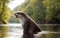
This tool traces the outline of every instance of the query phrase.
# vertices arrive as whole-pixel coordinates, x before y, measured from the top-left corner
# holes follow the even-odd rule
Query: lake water
[[[23,34],[23,28],[21,24],[7,24],[7,25],[0,25],[0,26],[9,26],[9,30],[8,30],[8,36],[4,38],[21,38]],[[44,28],[44,26],[40,28],[44,28],[44,31],[43,31],[35,35],[35,37],[39,37],[39,38],[41,37],[44,38],[44,36],[46,37],[46,36],[48,36],[48,38],[50,37],[53,38],[54,37],[55,38],[55,36],[53,36],[53,35],[56,35],[56,38],[58,37],[58,38],[60,38],[60,31],[59,31],[60,29],[59,30],[60,26],[57,29],[58,30],[57,32],[54,32],[54,31],[50,31],[52,29],[50,28],[51,26],[49,26],[49,29],[48,28]],[[49,31],[46,31],[45,29],[48,29]],[[53,37],[50,36],[53,36]],[[43,29],[42,30],[43,30]],[[58,31],[59,31],[59,32]],[[52,35],[51,35],[52,34]]]
[[[8,36],[4,38],[21,38],[22,34],[23,34],[23,30],[21,24],[6,24],[10,27],[9,28]]]

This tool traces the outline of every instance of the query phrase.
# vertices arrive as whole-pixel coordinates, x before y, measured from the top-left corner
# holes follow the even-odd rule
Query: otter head
[[[13,15],[17,16],[15,17],[20,19],[19,20],[23,25],[25,22],[27,17],[25,13],[23,12],[18,12]]]
[[[26,18],[26,14],[22,12],[18,12],[14,14],[16,17],[17,18]]]

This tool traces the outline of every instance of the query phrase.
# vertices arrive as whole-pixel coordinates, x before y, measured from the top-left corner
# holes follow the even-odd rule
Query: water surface
[[[21,24],[6,24],[9,26],[9,30],[8,35],[6,38],[21,38],[22,34],[23,34],[23,30]]]

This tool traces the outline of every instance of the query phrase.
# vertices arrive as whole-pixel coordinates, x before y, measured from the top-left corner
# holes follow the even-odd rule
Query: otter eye
[[[19,14],[21,13],[16,13]]]

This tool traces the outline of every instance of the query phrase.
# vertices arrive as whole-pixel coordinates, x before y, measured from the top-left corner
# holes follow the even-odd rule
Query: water
[[[9,28],[8,36],[4,38],[21,38],[23,34],[23,30],[21,24],[8,24],[8,25],[10,29]]]
[[[33,38],[60,38],[60,26],[56,27],[56,29],[50,28],[53,26],[47,26],[49,27],[45,26],[41,26],[42,31],[37,34],[34,34],[35,37]],[[4,38],[21,38],[23,34],[23,28],[21,24],[8,24],[6,25],[1,25],[4,26],[9,26],[8,36]],[[56,30],[58,31],[53,31]],[[44,29],[44,27],[45,27],[45,28]],[[42,28],[43,28],[43,29],[42,30]]]

